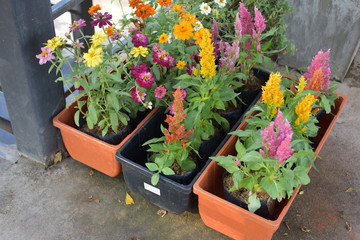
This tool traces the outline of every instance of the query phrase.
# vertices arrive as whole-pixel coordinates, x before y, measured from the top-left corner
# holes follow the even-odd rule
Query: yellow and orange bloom
[[[114,28],[111,26],[109,26],[105,28],[106,35],[110,37],[114,35]]]
[[[65,44],[65,40],[62,38],[58,36],[55,37],[46,41],[48,42],[45,44],[45,48],[51,48],[51,51],[55,51],[56,48]]]
[[[265,86],[262,87],[262,102],[266,104],[271,115],[271,117],[276,115],[277,111],[277,107],[278,108],[282,106],[284,101],[284,97],[283,95],[285,91],[285,90],[280,91],[281,85],[280,87],[281,77],[280,73],[272,73],[271,72],[270,77]]]
[[[203,35],[201,30],[196,32],[195,33],[193,37],[195,41],[195,44],[199,44],[198,45],[202,42],[203,38]]]
[[[159,5],[167,7],[171,5],[172,3],[172,1],[170,0],[157,0],[157,2]]]
[[[180,23],[175,25],[173,28],[174,32],[173,33],[177,38],[179,40],[186,40],[190,39],[193,35],[193,32],[194,30],[190,23],[184,20],[180,20]]]
[[[96,13],[100,10],[101,10],[101,8],[99,4],[95,5],[94,5],[89,8],[88,12],[91,16],[92,15]]]
[[[177,62],[176,66],[178,69],[182,69],[186,66],[186,62],[181,60]]]
[[[300,101],[295,108],[295,112],[297,116],[297,118],[295,122],[296,125],[300,125],[300,124],[305,122],[308,121],[310,116],[311,116],[311,112],[313,108],[313,104],[317,101],[316,100],[315,96],[308,94],[300,100]]]
[[[170,10],[178,12],[185,11],[182,6],[178,4],[174,4]]]
[[[202,77],[205,78],[211,78],[215,76],[216,74],[216,70],[214,51],[214,47],[212,43],[211,36],[209,29],[204,28],[200,30],[202,35],[202,40],[200,44],[199,45],[201,50],[200,51],[199,55],[201,58],[200,63],[201,67],[200,72]]]
[[[162,33],[159,37],[159,42],[162,43],[167,43],[169,41],[169,37],[166,33]]]
[[[154,8],[147,4],[141,4],[136,7],[135,15],[138,17],[143,19],[151,16],[155,14],[156,14],[156,10]]]
[[[103,58],[102,52],[102,48],[95,48],[91,47],[88,51],[88,52],[83,55],[84,62],[85,62],[88,67],[95,67],[101,63],[103,62],[102,56]]]
[[[304,76],[301,76],[298,83],[297,89],[298,93],[301,93],[305,88],[307,84],[307,81],[306,81]]]
[[[138,5],[144,4],[145,3],[141,0],[129,0],[129,6],[134,9],[135,7],[136,9]]]

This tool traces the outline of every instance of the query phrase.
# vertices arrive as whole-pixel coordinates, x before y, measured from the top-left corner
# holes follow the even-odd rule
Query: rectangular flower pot
[[[111,177],[117,176],[121,171],[121,164],[116,161],[115,155],[117,150],[143,125],[157,110],[157,109],[152,110],[137,126],[133,126],[134,130],[118,145],[112,145],[102,141],[79,130],[74,121],[74,115],[77,109],[77,102],[73,102],[70,106],[59,113],[53,120],[53,125],[60,129],[60,130],[64,144],[71,157],[76,160],[90,167]]]
[[[223,195],[223,190],[222,177],[224,169],[217,165],[216,161],[211,161],[195,183],[194,186],[194,191],[198,196],[198,206],[200,215],[204,223],[209,227],[234,239],[239,239],[260,240],[271,239],[273,235],[278,228],[297,194],[300,186],[296,189],[290,199],[284,200],[277,204],[275,213],[274,220],[269,220],[259,216],[251,212],[224,200]],[[314,140],[315,153],[319,154],[324,144],[343,109],[347,100],[345,96],[338,94],[339,96],[331,113],[323,116],[319,124],[320,128],[317,136]],[[235,144],[238,136],[232,135],[229,139],[219,151],[216,156],[224,156],[236,153]],[[248,123],[244,122],[239,125],[238,129],[244,129]]]

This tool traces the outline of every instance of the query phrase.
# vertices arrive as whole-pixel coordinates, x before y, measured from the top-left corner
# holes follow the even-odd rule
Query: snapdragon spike
[[[321,49],[317,54],[314,58],[313,58],[311,66],[307,69],[308,73],[305,73],[304,76],[308,82],[314,76],[316,71],[321,68],[322,69],[323,79],[323,85],[321,90],[325,90],[325,91],[329,89],[330,82],[331,70],[329,66],[330,56],[330,49],[325,52],[324,53]]]

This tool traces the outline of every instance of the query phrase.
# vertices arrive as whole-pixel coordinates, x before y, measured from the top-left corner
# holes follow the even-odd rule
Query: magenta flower
[[[227,74],[230,74],[236,70],[235,66],[236,62],[239,57],[240,47],[240,43],[238,42],[234,42],[231,46],[229,43],[225,42],[220,42],[219,45],[219,50],[221,54],[221,56],[219,60],[219,64],[220,68],[224,70]]]
[[[36,58],[40,59],[39,60],[39,64],[42,65],[53,59],[55,59],[55,55],[54,57],[52,50],[51,52],[51,48],[41,48],[41,52],[42,51],[40,54],[36,55]]]
[[[211,34],[212,32],[212,34],[211,38],[213,43],[215,43],[217,38],[219,35],[219,30],[217,22],[214,17],[213,22]]]
[[[133,77],[137,79],[138,78],[139,78],[141,73],[146,72],[150,72],[150,68],[147,64],[143,62],[143,63],[137,65],[133,65],[131,68],[131,73]]]
[[[308,81],[312,78],[316,70],[317,70],[322,67],[322,70],[324,81],[323,80],[324,85],[322,90],[326,90],[325,91],[329,89],[330,82],[331,70],[329,66],[330,56],[330,49],[329,49],[325,52],[324,53],[321,49],[313,59],[310,67],[307,69],[308,73],[305,73],[304,76]]]
[[[255,20],[254,18],[255,26],[256,30],[259,35],[265,30],[266,26],[265,22],[265,18],[264,18],[259,10],[255,7],[254,9],[255,15]]]
[[[143,72],[139,74],[139,78],[136,79],[136,81],[139,85],[139,86],[144,88],[148,88],[152,86],[155,80],[153,75],[149,72]]]
[[[240,16],[239,14],[241,25],[242,23],[241,32],[243,34],[247,34],[251,35],[254,26],[253,25],[253,20],[250,13],[246,7],[245,7],[243,3],[240,2]]]
[[[144,93],[140,91],[135,87],[134,87],[130,90],[131,98],[137,103],[141,102],[145,100],[146,93]]]
[[[235,160],[235,164],[238,166],[240,166],[240,161],[237,157]]]
[[[153,62],[158,64],[162,66],[167,68],[168,69],[173,68],[175,65],[175,58],[174,58],[166,51],[161,49],[154,52],[152,56],[153,58]],[[153,48],[154,50],[154,47]]]
[[[264,156],[268,156],[274,159],[278,158],[278,161],[283,161],[289,158],[294,151],[290,145],[292,138],[293,133],[290,124],[286,119],[284,122],[283,116],[281,111],[279,109],[276,119],[261,131],[262,143],[262,148],[259,152]]]
[[[182,89],[180,90],[182,94],[181,96],[183,101],[184,99],[185,101],[187,94],[187,93],[186,89]]]
[[[109,21],[112,19],[112,15],[107,12],[106,11],[103,15],[101,12],[99,12],[94,14],[90,17],[94,20],[91,23],[92,26],[98,26],[100,28],[107,25],[112,26],[112,23]]]
[[[135,32],[137,33],[133,34],[132,39],[132,43],[133,43],[135,47],[140,47],[138,46],[146,47],[148,44],[148,39],[147,35],[144,34],[140,32]]]
[[[163,86],[159,86],[155,89],[154,93],[155,91],[155,97],[160,99],[164,97],[165,96],[167,91],[165,87]]]
[[[85,20],[84,19],[80,19],[76,21],[75,21],[71,24],[69,29],[69,33],[74,32],[78,30],[82,27],[86,26]]]
[[[120,32],[116,31],[115,30],[113,34],[110,38],[110,40],[113,41],[119,40],[122,36],[123,38],[123,36]]]
[[[194,75],[193,72],[194,67],[195,69],[195,65],[188,65],[187,64],[186,69],[187,74],[192,75]]]

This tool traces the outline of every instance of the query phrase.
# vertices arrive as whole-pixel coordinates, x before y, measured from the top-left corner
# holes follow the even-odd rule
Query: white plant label
[[[160,196],[160,189],[157,188],[151,185],[144,182],[144,188],[149,191]]]

